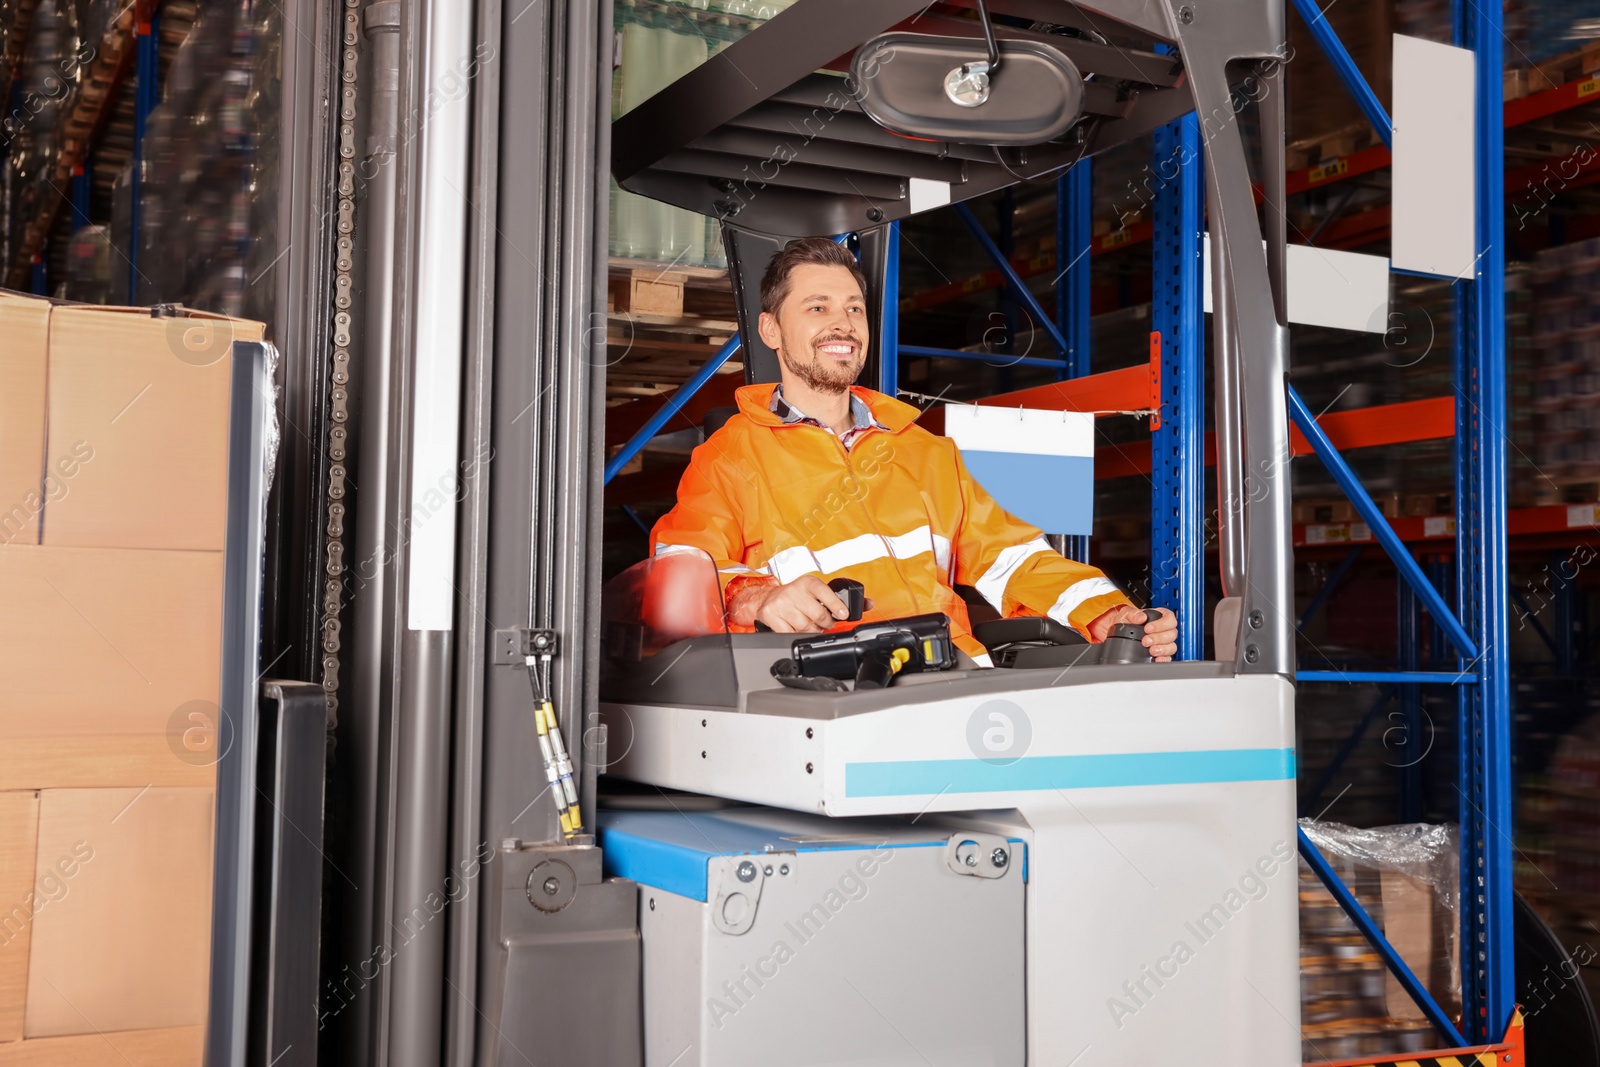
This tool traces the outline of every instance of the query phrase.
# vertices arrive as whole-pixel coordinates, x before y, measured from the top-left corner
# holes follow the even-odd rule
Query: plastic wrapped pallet
[[[1459,969],[1456,951],[1458,858],[1454,826],[1406,824],[1364,829],[1303,818],[1300,826],[1448,1015],[1459,1006]],[[1438,1035],[1321,882],[1303,861],[1300,868],[1303,1061],[1312,1063],[1373,1054],[1412,1052],[1438,1046]]]
[[[794,0],[619,0],[614,9],[616,67],[613,80],[613,119],[628,112],[787,8]],[[625,191],[611,182],[611,257],[695,266],[727,266],[715,220]]]

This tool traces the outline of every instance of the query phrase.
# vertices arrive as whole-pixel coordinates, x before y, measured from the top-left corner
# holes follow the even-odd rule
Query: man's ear
[[[775,315],[764,311],[758,316],[758,333],[762,341],[770,348],[777,352],[781,338],[781,332]]]

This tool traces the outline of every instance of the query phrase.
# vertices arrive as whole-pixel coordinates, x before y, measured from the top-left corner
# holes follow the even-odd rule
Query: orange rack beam
[[[1455,429],[1455,401],[1453,397],[1439,397],[1324,415],[1317,420],[1336,447],[1343,451],[1376,446],[1452,437]],[[1097,479],[1149,474],[1151,469],[1151,447],[1147,440],[1096,448],[1095,474]],[[1291,426],[1291,451],[1295,456],[1311,454],[1310,445],[1299,431]],[[1206,463],[1209,467],[1216,462],[1215,434],[1206,434]]]

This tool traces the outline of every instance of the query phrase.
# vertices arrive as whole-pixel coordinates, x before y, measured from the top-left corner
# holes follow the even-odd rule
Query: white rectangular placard
[[[910,212],[914,214],[940,207],[947,206],[951,201],[951,187],[949,183],[934,180],[911,177],[909,181],[909,194]]]
[[[1479,253],[1475,229],[1475,57],[1472,51],[1397,34],[1394,38],[1391,255],[1395,268],[1464,279],[1472,278]]]
[[[1049,534],[1090,535],[1093,529],[1093,499],[1094,414],[1087,413],[949,404],[945,406],[945,435],[957,443],[968,471],[1005,510]]]
[[[1290,244],[1286,248],[1289,322],[1380,334],[1388,330],[1389,261],[1380,256]],[[1203,253],[1204,273],[1204,312],[1212,312],[1210,235],[1206,233]]]

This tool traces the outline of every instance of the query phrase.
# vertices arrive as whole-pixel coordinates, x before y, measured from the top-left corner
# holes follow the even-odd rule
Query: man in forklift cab
[[[1143,643],[1157,660],[1170,660],[1176,651],[1176,617],[1164,608],[1147,619],[1097,568],[1066,559],[1051,548],[1038,529],[1006,513],[968,473],[955,442],[914,425],[920,412],[910,404],[854,384],[866,360],[869,336],[865,278],[851,252],[825,237],[793,241],[771,261],[761,283],[760,337],[779,354],[782,383],[745,386],[735,393],[739,412],[694,451],[673,508],[651,531],[654,556],[690,549],[706,552],[718,567],[730,631],[750,631],[758,620],[778,633],[826,630],[849,616],[845,604],[826,584],[831,578],[851,577],[865,586],[869,621],[940,611],[949,616],[954,642],[981,666],[991,665],[987,652],[971,633],[967,605],[954,586],[973,586],[1000,616],[1045,615],[1099,643],[1120,623],[1147,623]]]

